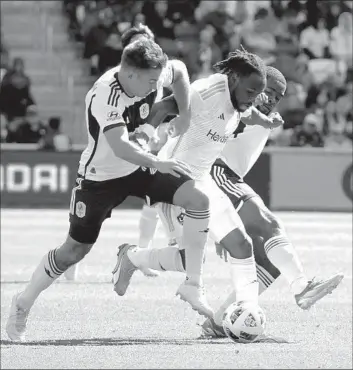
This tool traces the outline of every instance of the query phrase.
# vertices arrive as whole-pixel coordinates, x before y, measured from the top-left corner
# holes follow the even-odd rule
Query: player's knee
[[[200,211],[204,210],[209,209],[209,198],[207,194],[203,190],[196,188],[193,181],[188,181],[181,186],[178,190],[174,197],[174,204],[179,206],[187,210],[196,210]]]
[[[252,242],[250,236],[246,234],[243,230],[238,229],[234,230],[224,238],[223,238],[221,242],[222,246],[226,249],[231,257],[239,259],[242,259],[251,257],[253,253],[253,249]]]
[[[86,244],[79,242],[68,236],[68,237],[62,246],[56,250],[55,259],[56,257],[56,263],[59,268],[65,270],[72,265],[81,261],[92,248],[93,244]]]
[[[282,223],[272,212],[268,210],[268,212],[263,212],[262,217],[262,222],[258,225],[260,229],[260,234],[264,240],[267,240],[272,237],[275,236],[282,234],[284,232],[284,228]]]

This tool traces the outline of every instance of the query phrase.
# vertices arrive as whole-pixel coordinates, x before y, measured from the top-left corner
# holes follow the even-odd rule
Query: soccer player
[[[197,180],[197,185],[209,193],[212,211],[210,225],[210,231],[214,240],[221,241],[229,251],[234,269],[234,283],[237,293],[244,300],[257,300],[258,294],[255,265],[252,253],[252,244],[228,198],[216,185],[209,173],[212,165],[239,123],[240,113],[248,109],[263,90],[266,83],[266,69],[262,60],[258,57],[245,51],[238,51],[229,54],[229,58],[215,65],[217,73],[205,79],[195,81],[192,85],[190,127],[184,134],[169,140],[159,153],[160,158],[175,158],[183,161],[188,164],[192,171],[191,176]],[[156,249],[145,249],[130,245],[130,250],[126,253],[126,258],[135,270],[142,267],[149,267],[157,270],[184,271],[183,252],[179,253],[178,248],[172,247]],[[120,286],[120,279],[125,288],[130,280],[131,274],[126,277],[120,273],[115,283]],[[262,118],[262,123],[267,125],[274,124],[272,120],[259,113]],[[166,108],[162,105],[173,100],[168,98],[158,104],[159,111]],[[191,263],[185,255],[186,266]],[[119,263],[114,270],[119,272]],[[178,221],[174,225],[178,227]],[[173,211],[178,208],[172,207]]]
[[[130,28],[123,33],[121,37],[121,41],[123,48],[124,48],[132,42],[146,38],[154,41],[154,35],[152,31],[146,26],[140,23],[138,26]],[[143,207],[145,210],[145,214],[149,216],[140,219],[140,225],[146,233],[152,229],[153,225],[150,220],[153,213],[153,208],[146,205]],[[66,279],[70,281],[76,280],[78,272],[78,263],[76,263],[69,267],[63,274]],[[150,269],[146,269],[140,270],[147,276],[158,276],[158,273]],[[137,134],[138,133],[134,132],[129,134],[130,140],[135,139]],[[162,93],[162,89],[157,90],[160,96]],[[145,246],[144,241],[142,238],[142,246]],[[154,229],[157,225],[157,223],[154,223]],[[162,127],[158,127],[159,132]],[[156,96],[156,101],[158,98]]]
[[[282,221],[268,209],[260,197],[243,179],[250,170],[260,155],[269,137],[270,130],[263,127],[246,125],[241,121],[236,131],[233,139],[229,140],[223,151],[220,159],[213,165],[211,173],[213,178],[217,184],[231,200],[235,208],[239,209],[239,215],[244,224],[247,232],[252,238],[254,246],[254,253],[257,265],[257,275],[259,282],[259,290],[260,294],[266,289],[282,274],[287,281],[299,307],[305,310],[309,309],[312,305],[337,287],[343,278],[343,274],[337,274],[327,279],[309,281],[298,256],[286,233]],[[257,107],[260,111],[267,115],[273,111],[285,92],[286,88],[286,81],[283,75],[276,69],[272,67],[267,67],[267,85],[265,91],[269,101]],[[215,314],[214,320],[206,320],[201,327],[203,335],[215,337],[225,336],[221,323],[224,311],[232,303],[238,300],[236,292],[232,292]]]
[[[98,79],[86,96],[86,119],[88,135],[88,145],[81,155],[76,185],[73,189],[70,207],[70,228],[65,242],[59,247],[48,252],[37,267],[23,292],[16,294],[13,298],[6,329],[8,336],[13,340],[24,340],[27,319],[31,308],[40,293],[46,289],[70,266],[82,260],[96,242],[105,219],[111,216],[112,209],[119,205],[130,195],[146,199],[152,204],[156,202],[173,203],[186,209],[183,238],[182,243],[185,247],[187,258],[191,261],[187,268],[187,278],[178,289],[178,293],[197,311],[206,316],[212,316],[213,312],[209,306],[202,290],[202,269],[204,250],[208,235],[209,213],[209,198],[202,190],[195,187],[195,182],[190,178],[188,166],[174,159],[162,160],[129,140],[129,133],[140,129],[151,138],[155,129],[145,123],[158,92],[163,86],[172,86],[180,112],[181,117],[188,116],[190,103],[190,82],[185,65],[178,61],[169,62],[167,57],[159,46],[147,37],[129,44],[124,50],[120,65],[109,70]],[[118,256],[119,260],[125,256],[127,251],[126,245],[121,245]],[[122,271],[126,271],[127,266],[122,266]]]

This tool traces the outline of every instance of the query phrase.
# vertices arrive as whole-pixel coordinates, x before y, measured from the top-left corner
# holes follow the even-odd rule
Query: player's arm
[[[183,118],[189,117],[190,111],[191,96],[190,87],[190,81],[188,72],[186,66],[182,61],[178,60],[172,60],[167,63],[170,63],[173,73],[173,79],[171,84],[171,88],[173,92],[175,100],[176,101],[180,117]]]
[[[178,106],[175,98],[173,94],[153,104],[151,111],[148,118],[148,123],[154,127],[155,128],[157,128],[165,119],[168,115],[178,115],[179,113]]]
[[[179,176],[175,171],[186,174],[189,173],[188,166],[178,162],[173,163],[170,161],[162,161],[154,155],[145,151],[139,146],[129,140],[129,136],[125,121],[123,117],[123,113],[125,108],[117,97],[112,101],[109,87],[104,86],[96,90],[96,95],[92,98],[91,105],[91,112],[97,121],[102,131],[106,138],[109,145],[116,156],[129,162],[139,166],[155,168],[163,173],[170,173],[178,177]]]
[[[182,61],[178,60],[171,60],[170,62],[169,60],[164,73],[163,86],[171,89],[178,108],[178,114],[180,119],[179,124],[179,134],[183,133],[187,130],[189,126],[191,113],[190,109],[191,105],[191,96],[190,81],[187,69],[185,65]]]
[[[244,124],[249,125],[258,125],[268,129],[272,129],[281,126],[284,122],[282,118],[279,113],[272,113],[268,116],[267,116],[254,107],[250,107],[247,111],[243,113],[241,119]]]

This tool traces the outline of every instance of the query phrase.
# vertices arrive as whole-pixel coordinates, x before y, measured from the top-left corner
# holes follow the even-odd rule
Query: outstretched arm
[[[257,125],[261,126],[265,128],[272,129],[281,126],[284,122],[280,114],[276,112],[277,113],[272,113],[268,116],[260,112],[257,108],[253,107],[252,107],[247,111],[245,112],[241,119],[244,124],[249,125]]]

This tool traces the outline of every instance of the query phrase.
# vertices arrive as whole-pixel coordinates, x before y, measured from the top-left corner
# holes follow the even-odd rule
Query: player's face
[[[268,102],[266,103],[262,103],[261,105],[257,106],[257,109],[261,112],[267,115],[273,110],[282,98],[284,95],[285,91],[284,87],[280,85],[275,81],[269,79],[268,78],[266,87],[264,91],[268,98]]]
[[[266,83],[265,79],[261,75],[257,73],[253,73],[248,76],[238,76],[240,77],[232,76],[230,78],[230,82],[229,87],[231,98],[234,108],[241,112],[245,112],[254,102],[257,96],[264,90]]]
[[[134,77],[134,90],[133,94],[138,97],[145,97],[151,92],[157,89],[157,84],[161,74],[162,70],[163,69],[157,68],[158,69],[139,70],[135,72]]]

